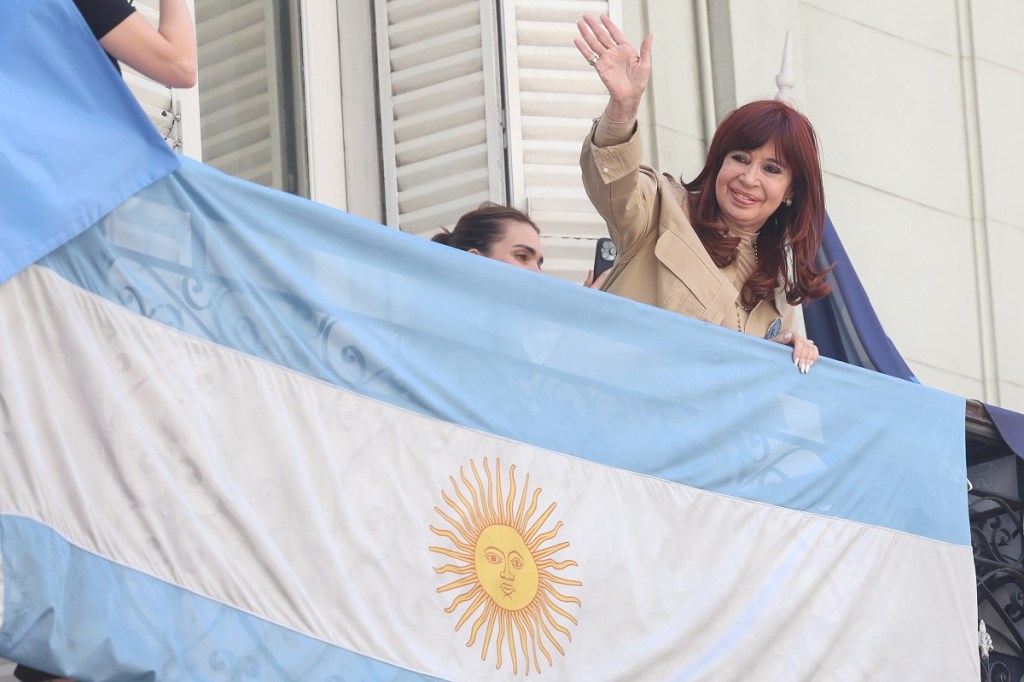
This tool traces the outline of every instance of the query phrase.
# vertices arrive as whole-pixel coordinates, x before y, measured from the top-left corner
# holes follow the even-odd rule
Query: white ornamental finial
[[[796,104],[789,93],[793,88],[795,84],[795,79],[792,72],[792,53],[790,36],[790,32],[787,30],[785,39],[783,57],[780,70],[775,79],[778,91],[774,98],[792,106]]]
[[[978,640],[981,658],[987,660],[989,657],[989,653],[994,649],[993,642],[991,635],[987,633],[985,622],[982,619],[979,623]]]

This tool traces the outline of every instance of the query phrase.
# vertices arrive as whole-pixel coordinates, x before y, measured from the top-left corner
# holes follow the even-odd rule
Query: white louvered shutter
[[[175,151],[199,158],[199,140],[200,132],[198,102],[194,91],[185,91],[169,88],[146,77],[126,65],[121,64],[124,80],[142,107],[147,116],[170,146]],[[134,7],[155,29],[158,25],[159,11],[159,0],[135,0]]]
[[[497,25],[494,0],[375,0],[384,168],[386,223],[414,234],[431,234],[442,226],[450,226],[463,213],[488,200],[504,203],[505,198],[500,85],[498,78]]]
[[[541,227],[545,256],[544,272],[580,283],[593,263],[596,238],[608,235],[606,226],[590,203],[582,187],[579,166],[579,151],[588,129],[607,103],[607,91],[572,42],[579,34],[575,23],[582,14],[607,14],[619,21],[619,0],[509,0],[503,5],[507,50],[505,57],[508,91],[509,150],[513,204],[528,207],[532,218]]]
[[[280,144],[280,105],[278,101],[277,72],[273,62],[275,52],[267,47],[274,45],[272,0],[199,0],[196,18],[201,70],[199,99],[203,115],[202,144],[204,162],[231,175],[268,186],[282,187],[283,169]]]

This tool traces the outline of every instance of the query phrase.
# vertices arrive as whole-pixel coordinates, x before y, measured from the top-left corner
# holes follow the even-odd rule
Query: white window
[[[181,90],[169,88],[150,79],[122,64],[122,72],[126,83],[151,121],[173,150],[200,160],[199,102],[196,89]],[[158,24],[159,10],[159,0],[135,0],[134,5],[138,13],[146,19],[156,28]]]
[[[541,228],[548,273],[578,282],[593,262],[594,242],[607,230],[583,193],[578,166],[579,148],[593,118],[601,113],[607,97],[597,76],[572,44],[579,15],[607,13],[618,19],[620,0],[375,0],[341,5],[310,0],[202,0],[195,14],[199,47],[199,88],[175,92],[126,74],[156,124],[179,150],[233,175],[312,198],[412,233],[429,236],[486,200],[526,209]],[[138,0],[139,9],[156,21],[158,0]]]
[[[600,114],[606,101],[605,89],[572,43],[580,13],[618,13],[618,0],[576,2],[429,0],[375,0],[386,222],[405,231],[426,235],[453,225],[458,216],[487,200],[527,209],[541,229],[548,273],[577,280],[592,264],[595,239],[607,231],[583,192],[578,165],[579,150],[592,119]]]
[[[299,16],[297,3],[286,0],[203,0],[196,5],[196,24],[199,55],[199,105],[201,113],[202,161],[234,176],[304,196],[309,195],[305,138],[305,104],[303,94]]]

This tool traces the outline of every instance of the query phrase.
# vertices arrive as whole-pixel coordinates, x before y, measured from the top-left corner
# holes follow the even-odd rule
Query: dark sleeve
[[[21,665],[18,665],[14,672],[14,677],[21,682],[47,682],[58,679],[60,677]]]
[[[98,41],[122,22],[136,10],[127,0],[74,0],[75,4]]]

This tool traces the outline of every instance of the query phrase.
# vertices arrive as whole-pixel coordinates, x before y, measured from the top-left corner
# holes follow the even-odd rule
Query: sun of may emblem
[[[436,573],[460,576],[437,589],[438,593],[458,592],[445,612],[452,613],[465,607],[455,626],[456,632],[474,617],[466,646],[473,648],[482,632],[481,660],[486,660],[493,641],[497,669],[501,669],[506,653],[514,674],[518,674],[521,658],[526,675],[533,668],[540,673],[540,656],[544,655],[549,667],[553,663],[548,644],[561,654],[565,654],[557,633],[571,641],[567,623],[577,624],[577,619],[561,605],[581,605],[579,598],[561,593],[558,586],[581,587],[582,582],[561,577],[554,573],[578,564],[571,560],[556,561],[552,556],[569,546],[570,542],[552,543],[562,526],[561,521],[548,525],[557,504],[551,503],[542,513],[537,514],[541,488],[530,491],[530,478],[527,474],[522,490],[518,490],[514,465],[509,468],[507,485],[503,483],[500,459],[495,461],[493,472],[485,457],[482,462],[483,480],[475,461],[470,462],[472,480],[460,469],[461,484],[450,476],[454,496],[443,490],[441,494],[448,509],[434,508],[450,529],[429,526],[433,533],[451,542],[451,547],[430,546],[431,551],[455,561],[433,569]]]

